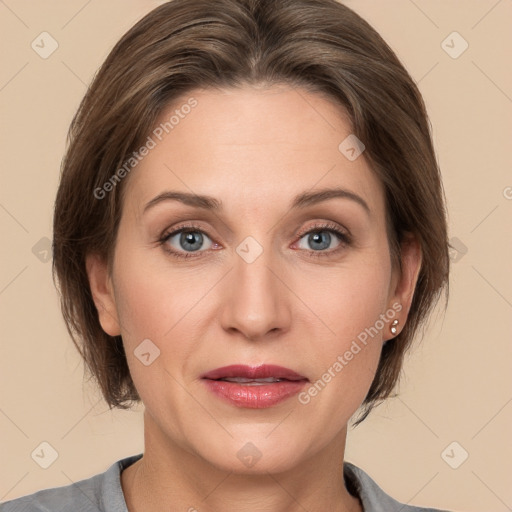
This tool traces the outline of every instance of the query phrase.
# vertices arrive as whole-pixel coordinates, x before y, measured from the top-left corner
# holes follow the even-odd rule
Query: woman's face
[[[122,334],[131,374],[146,409],[146,439],[158,439],[159,447],[178,447],[222,469],[241,472],[283,471],[344,441],[347,422],[363,401],[375,374],[383,342],[391,337],[389,328],[394,317],[403,325],[413,284],[403,283],[392,269],[386,233],[384,191],[365,159],[350,137],[351,129],[342,109],[316,94],[283,86],[260,89],[246,87],[235,90],[195,90],[164,112],[157,124],[164,123],[175,113],[173,123],[151,133],[151,147],[127,178],[122,216],[117,237],[112,275],[103,288],[91,277],[103,327],[110,335]],[[204,374],[229,365],[278,365],[297,373],[302,381],[229,383],[205,379]],[[188,196],[186,202],[164,197],[171,192]],[[324,190],[339,190],[339,195],[314,196]],[[208,196],[217,207],[197,197]],[[170,234],[183,227],[190,233]]]

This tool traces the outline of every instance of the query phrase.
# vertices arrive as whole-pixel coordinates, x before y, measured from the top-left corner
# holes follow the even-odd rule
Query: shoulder
[[[351,463],[345,461],[344,466],[344,474],[347,487],[351,493],[357,493],[362,503],[365,512],[449,512],[444,510],[420,507],[404,504],[397,501],[384,492],[372,478],[363,470]]]
[[[102,485],[103,473],[90,478],[79,481],[69,485],[45,489],[0,504],[0,512],[38,512],[43,511],[47,512],[70,511],[74,509],[86,512],[97,512],[101,510],[100,505],[100,490]]]
[[[106,511],[119,512],[126,512],[126,505],[120,482],[120,474],[123,469],[140,458],[143,454],[138,454],[119,460],[113,464],[104,472],[65,486],[44,489],[28,495],[8,501],[0,503],[0,512],[69,512],[73,511],[88,512],[102,512]]]

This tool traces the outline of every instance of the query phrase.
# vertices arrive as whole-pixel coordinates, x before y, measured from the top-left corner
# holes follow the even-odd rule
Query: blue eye
[[[316,251],[321,250],[328,249],[333,240],[337,243],[336,248],[340,243],[339,238],[335,233],[335,237],[332,236],[333,232],[330,230],[323,229],[319,230],[311,231],[300,239],[306,238],[306,242],[310,246],[305,248],[307,249]]]
[[[218,245],[212,242],[211,238],[198,226],[192,225],[188,225],[179,228],[169,233],[163,235],[159,242],[163,247],[165,251],[174,257],[183,258],[187,258],[200,257],[202,253]],[[299,248],[303,249],[313,257],[331,256],[351,243],[351,239],[349,235],[341,230],[334,224],[329,223],[313,227],[308,231],[302,234],[299,240]],[[305,239],[306,248],[300,243]],[[206,240],[208,246],[204,246]],[[333,242],[337,245],[332,246]]]
[[[313,257],[329,257],[348,246],[351,244],[351,238],[349,234],[341,230],[336,224],[328,223],[325,224],[317,225],[302,234],[299,243],[304,239],[306,244],[306,247],[299,245],[299,247],[304,249]],[[334,247],[328,250],[334,240],[336,244]]]
[[[167,234],[160,240],[166,251],[170,253],[174,256],[187,258],[196,256],[192,253],[199,252],[203,252],[205,251],[200,251],[206,239],[210,241],[210,246],[205,248],[207,249],[211,248],[212,243],[209,237],[203,231],[196,227],[192,226],[186,226]]]

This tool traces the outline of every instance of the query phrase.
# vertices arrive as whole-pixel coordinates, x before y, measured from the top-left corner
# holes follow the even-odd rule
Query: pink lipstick
[[[273,406],[298,393],[308,381],[307,378],[287,368],[274,365],[249,366],[245,365],[231,365],[215,369],[200,376],[210,391],[237,407],[254,408],[265,408]]]

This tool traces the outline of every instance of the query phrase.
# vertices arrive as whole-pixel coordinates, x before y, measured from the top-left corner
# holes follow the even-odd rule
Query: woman
[[[433,510],[400,504],[385,493],[363,470],[343,460],[348,422],[359,410],[358,424],[392,392],[413,337],[448,284],[449,260],[443,192],[424,103],[414,82],[382,38],[353,11],[333,0],[172,0],[149,13],[119,41],[96,76],[73,121],[55,206],[54,227],[54,268],[68,329],[110,407],[128,408],[135,400],[144,402],[145,452],[117,461],[106,472],[72,485],[46,490],[2,504],[1,510],[172,511],[400,511]]]

